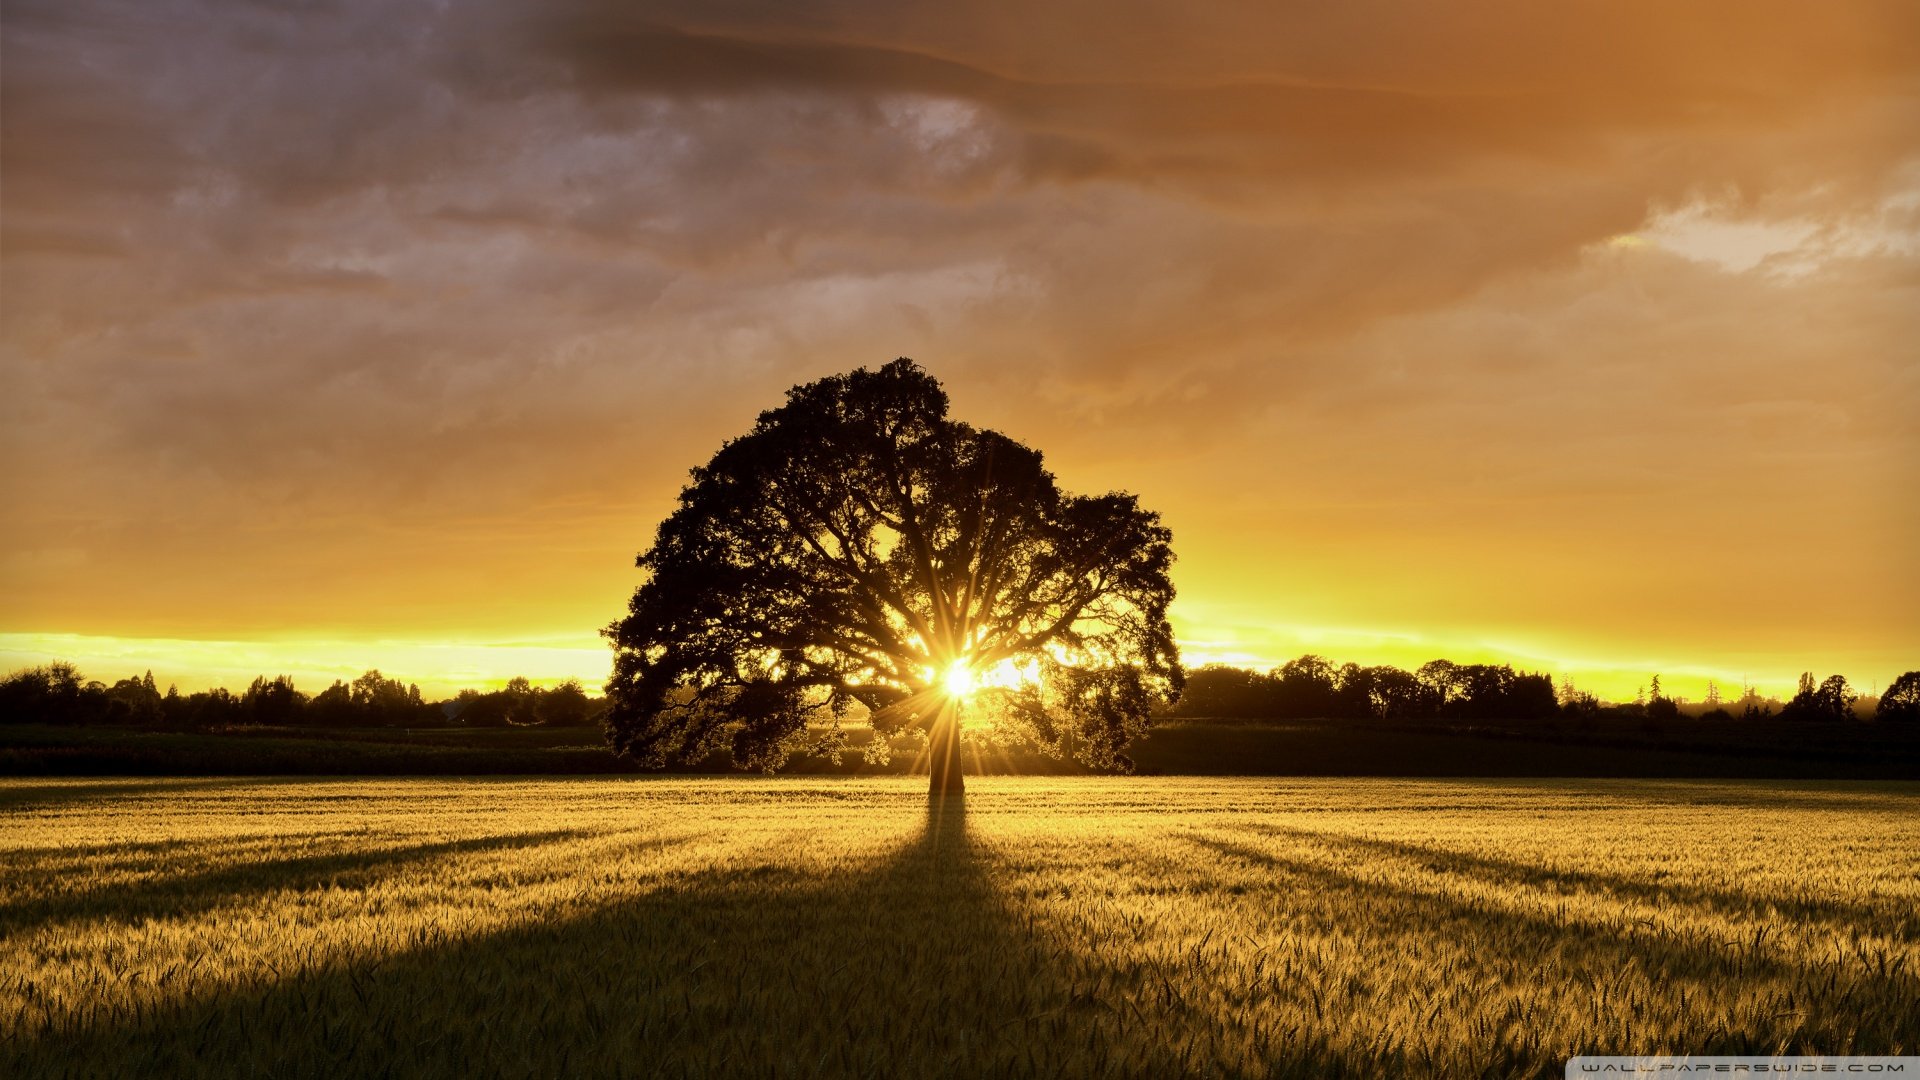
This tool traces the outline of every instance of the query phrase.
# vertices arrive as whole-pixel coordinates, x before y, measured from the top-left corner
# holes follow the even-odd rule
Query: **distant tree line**
[[[1920,670],[1898,676],[1877,699],[1861,697],[1840,674],[1818,681],[1811,672],[1801,675],[1796,695],[1784,702],[1749,691],[1728,703],[1711,684],[1703,702],[1686,702],[1663,694],[1659,675],[1633,702],[1608,703],[1544,674],[1519,672],[1509,665],[1461,664],[1436,659],[1411,672],[1392,666],[1335,665],[1318,655],[1305,655],[1267,672],[1215,664],[1188,673],[1184,695],[1169,715],[1179,718],[1449,720],[1493,721],[1635,719],[1654,724],[1680,720],[1830,722],[1859,721],[1920,722]],[[321,728],[567,726],[601,722],[606,706],[573,678],[543,689],[518,676],[496,691],[466,689],[446,700],[428,701],[415,686],[373,671],[308,695],[289,676],[257,677],[238,695],[222,687],[190,694],[159,690],[151,672],[109,684],[85,679],[72,664],[56,662],[15,672],[0,681],[0,723],[126,726],[200,730],[242,725]]]
[[[488,727],[583,724],[599,720],[604,701],[589,696],[577,679],[543,689],[518,676],[498,691],[463,690],[450,700],[428,701],[417,687],[372,670],[349,682],[337,681],[314,695],[301,691],[290,676],[258,677],[239,695],[221,687],[184,695],[171,686],[160,692],[151,671],[110,684],[85,679],[72,663],[56,662],[15,672],[0,681],[0,722],[69,725],[109,725],[201,730],[240,725],[299,727]]]
[[[1267,672],[1216,664],[1189,671],[1184,695],[1169,715],[1187,718],[1266,719],[1499,720],[1593,720],[1606,716],[1660,723],[1687,718],[1714,721],[1778,719],[1799,722],[1837,722],[1869,719],[1902,722],[1920,721],[1920,670],[1902,674],[1876,699],[1863,699],[1840,674],[1817,682],[1811,672],[1802,675],[1797,693],[1787,702],[1761,697],[1750,688],[1737,702],[1725,703],[1712,683],[1705,703],[1687,703],[1663,693],[1657,674],[1633,702],[1607,703],[1564,680],[1558,687],[1546,674],[1518,672],[1511,665],[1457,664],[1443,659],[1431,661],[1411,672],[1391,666],[1334,665],[1322,656],[1305,655]]]

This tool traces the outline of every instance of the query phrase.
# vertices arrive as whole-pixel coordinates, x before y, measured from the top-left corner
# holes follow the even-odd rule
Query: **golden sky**
[[[1177,624],[1190,659],[1273,664],[1305,651],[1366,662],[1509,660],[1624,697],[1658,671],[1670,691],[1698,698],[1708,678],[1785,693],[1803,668],[1882,686],[1920,656],[1920,4],[1598,0],[1451,3],[605,2],[238,4],[185,0],[8,0],[0,72],[0,667],[65,657],[106,680],[146,668],[186,689],[284,670],[315,682],[376,666],[435,691],[512,676],[604,678],[607,654],[595,638],[638,581],[632,565],[686,474],[796,382],[911,355],[947,384],[958,416],[1038,446],[1069,489],[1137,491],[1176,532]]]

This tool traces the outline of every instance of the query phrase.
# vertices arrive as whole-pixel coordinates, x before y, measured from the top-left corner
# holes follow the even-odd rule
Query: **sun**
[[[942,680],[945,692],[951,697],[962,699],[970,697],[979,687],[979,680],[971,666],[964,660],[957,660],[948,666]]]

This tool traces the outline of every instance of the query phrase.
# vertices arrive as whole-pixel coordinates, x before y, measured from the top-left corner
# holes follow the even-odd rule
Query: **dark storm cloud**
[[[1920,15],[1904,4],[1849,5],[1814,20],[1791,4],[1490,3],[1442,8],[1407,4],[1303,5],[1026,4],[634,5],[590,1],[539,6],[527,18],[528,42],[561,63],[583,93],[638,92],[677,96],[803,91],[859,97],[904,94],[963,99],[988,107],[1027,133],[1082,140],[1097,160],[1141,183],[1186,174],[1256,176],[1269,187],[1327,175],[1441,167],[1481,154],[1594,155],[1608,137],[1637,128],[1673,131],[1775,123],[1815,108],[1826,98],[1910,80],[1920,41]]]

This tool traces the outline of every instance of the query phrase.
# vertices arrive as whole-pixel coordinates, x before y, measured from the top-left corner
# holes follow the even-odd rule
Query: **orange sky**
[[[1070,489],[1133,489],[1174,528],[1187,658],[1273,664],[1306,650],[1359,661],[1510,660],[1628,698],[1653,673],[1690,698],[1712,677],[1784,694],[1803,668],[1882,686],[1920,656],[1920,17],[1913,3],[1597,0],[1551,4],[735,3],[345,3],[298,11],[169,0],[9,0],[0,68],[0,667],[65,657],[107,680],[147,667],[186,688],[288,670],[310,683],[376,666],[436,690],[510,676],[603,678],[607,655],[594,637],[638,581],[631,565],[686,474],[794,383],[908,354],[948,384],[957,415],[1039,446]]]

